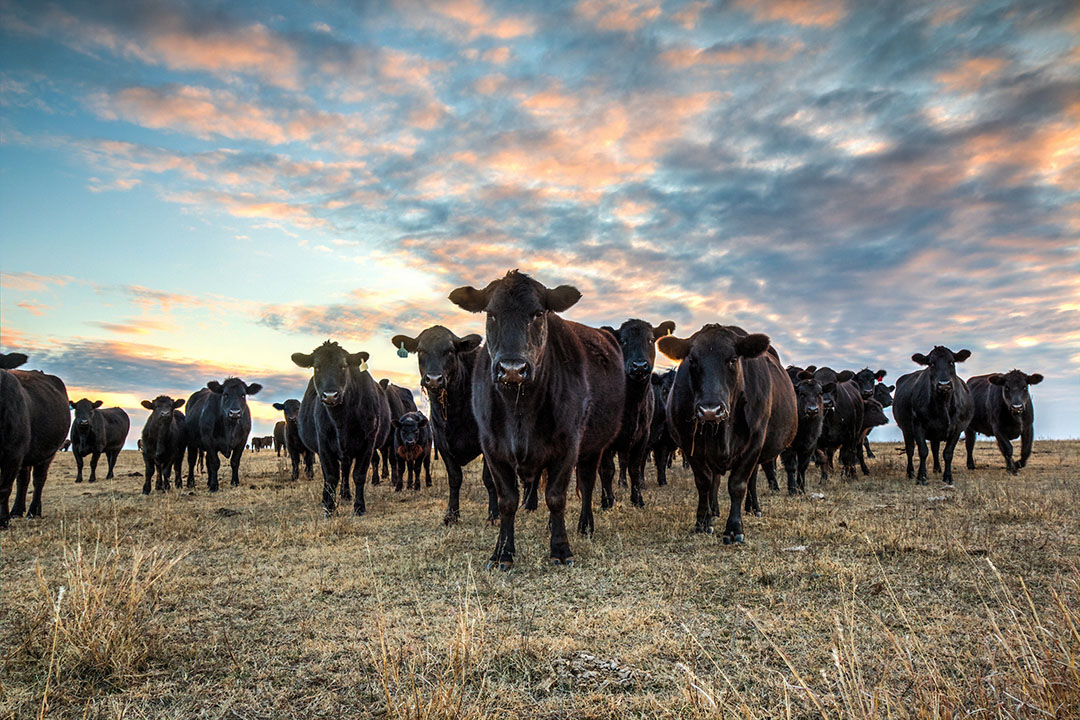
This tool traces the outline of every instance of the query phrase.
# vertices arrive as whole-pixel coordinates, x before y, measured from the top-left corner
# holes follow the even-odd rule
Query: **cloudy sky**
[[[145,414],[137,402],[164,392],[185,397],[208,380],[235,374],[267,386],[253,404],[257,432],[268,432],[277,415],[269,403],[301,395],[307,375],[288,360],[329,338],[371,353],[374,374],[415,388],[415,358],[398,359],[388,338],[441,322],[461,334],[482,330],[482,322],[444,299],[459,284],[481,285],[516,266],[549,285],[576,284],[584,298],[566,316],[591,324],[617,324],[628,317],[675,321],[682,336],[706,322],[736,323],[771,335],[785,362],[888,369],[891,380],[915,368],[909,356],[940,344],[973,350],[962,375],[1019,368],[1048,376],[1035,392],[1038,437],[1080,437],[1080,15],[1074,2],[864,2],[592,0],[535,4],[484,0],[277,3],[23,2],[0,1],[0,267],[2,278],[1,346],[64,378],[72,397],[94,397],[131,409],[134,441]]]

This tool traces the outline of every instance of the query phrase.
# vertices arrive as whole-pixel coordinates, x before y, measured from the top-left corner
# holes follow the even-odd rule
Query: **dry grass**
[[[624,491],[615,510],[599,514],[595,539],[571,538],[578,566],[568,569],[547,566],[546,513],[518,516],[518,562],[508,575],[483,571],[496,532],[482,521],[484,499],[477,466],[468,469],[461,526],[441,528],[446,480],[440,465],[435,488],[397,495],[385,484],[369,490],[367,517],[322,519],[318,482],[289,483],[285,467],[269,452],[245,456],[241,488],[180,494],[141,496],[138,454],[124,452],[114,481],[75,486],[73,458],[61,454],[45,492],[45,520],[15,520],[0,541],[0,718],[340,718],[639,717],[672,718],[1073,718],[1080,717],[1080,547],[1080,442],[1038,442],[1031,464],[1016,478],[1006,475],[993,444],[979,444],[980,471],[957,470],[957,489],[909,484],[892,444],[877,444],[873,478],[810,488],[820,499],[761,493],[765,517],[747,519],[747,545],[733,548],[692,532],[694,500],[690,477],[679,468],[666,488],[647,487],[645,513],[628,507]]]

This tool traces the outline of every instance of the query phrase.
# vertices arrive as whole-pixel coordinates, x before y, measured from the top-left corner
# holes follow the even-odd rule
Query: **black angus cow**
[[[893,415],[904,436],[908,478],[915,478],[918,484],[927,484],[926,461],[928,440],[937,459],[939,443],[944,442],[944,471],[942,479],[946,484],[953,485],[952,466],[953,454],[961,433],[968,427],[974,412],[971,394],[966,383],[955,374],[955,363],[965,361],[972,353],[965,349],[955,353],[946,347],[937,346],[927,355],[915,353],[911,360],[927,368],[900,377],[897,381],[893,404]],[[913,466],[913,452],[917,444],[920,462],[917,477]]]
[[[391,421],[400,418],[407,413],[418,411],[411,391],[391,383],[389,379],[383,378],[378,382],[386,396],[390,411]],[[401,491],[403,486],[403,479],[406,463],[396,452],[395,438],[392,428],[384,444],[380,447],[383,463],[383,477],[386,477],[386,469],[389,467],[391,481],[396,491]]]
[[[876,385],[881,382],[887,373],[884,369],[873,371],[868,368],[863,369],[854,373],[852,379],[857,386],[863,400],[869,400],[874,398],[875,394]]]
[[[173,400],[170,396],[161,395],[152,400],[144,400],[140,404],[151,412],[141,433],[140,444],[145,466],[143,494],[150,494],[152,481],[156,474],[156,490],[165,491],[170,490],[170,474],[175,470],[176,486],[179,490],[182,485],[182,465],[185,449],[185,414],[178,409],[186,404],[184,398]]]
[[[392,340],[394,345],[416,355],[422,388],[428,394],[435,450],[442,458],[448,476],[449,498],[443,524],[456,523],[460,517],[459,501],[463,475],[462,468],[481,454],[480,436],[472,406],[472,377],[482,339],[481,335],[473,334],[460,338],[443,326],[438,325],[425,329],[415,338],[397,334]],[[482,480],[488,494],[488,521],[495,522],[499,515],[496,489],[485,459],[482,468]]]
[[[1008,473],[1015,474],[1026,465],[1032,451],[1034,412],[1028,388],[1043,381],[1043,375],[1036,373],[1030,375],[1015,369],[1009,372],[975,376],[967,380],[967,384],[971,394],[974,411],[966,430],[965,439],[968,469],[975,470],[973,452],[977,433],[994,437],[1006,463]],[[1021,458],[1014,463],[1012,440],[1021,437]]]
[[[862,427],[859,446],[858,459],[861,470],[864,475],[869,475],[870,471],[864,459],[864,446],[868,451],[869,447],[868,435],[874,427],[887,425],[889,421],[880,402],[872,398],[864,402]]]
[[[58,377],[38,371],[15,370],[27,361],[27,356],[21,353],[0,355],[0,529],[7,528],[10,516],[21,517],[25,512],[28,517],[37,517],[42,515],[42,493],[50,464],[67,434],[70,416],[66,385]],[[28,510],[24,502],[32,475],[34,487],[33,497]],[[16,499],[9,512],[9,500],[12,485],[16,485]]]
[[[693,470],[699,497],[696,518],[696,531],[712,533],[714,516],[719,514],[718,491],[721,476],[729,470],[728,487],[730,507],[723,537],[725,544],[743,541],[742,502],[752,496],[758,464],[771,464],[793,440],[797,430],[797,411],[794,390],[766,334],[749,334],[737,327],[708,324],[687,339],[670,336],[658,340],[658,349],[670,358],[680,362],[668,401],[668,421],[673,436]]]
[[[893,401],[892,396],[892,391],[895,390],[895,385],[889,385],[879,382],[875,386],[872,399],[878,402],[883,410],[892,406]],[[865,453],[865,457],[873,459],[875,456],[871,449],[868,438],[869,429],[864,436],[862,447]],[[887,424],[888,420],[886,416],[886,423],[877,423],[880,425]],[[879,425],[872,425],[870,429]],[[864,428],[866,423],[864,418]]]
[[[247,445],[251,451],[256,452],[262,449],[262,437],[252,437]]]
[[[96,469],[100,456],[105,454],[107,462],[107,479],[114,478],[114,466],[130,429],[130,418],[124,410],[118,407],[101,410],[102,400],[92,401],[84,398],[76,402],[69,402],[69,407],[75,411],[70,433],[71,449],[76,461],[77,471],[76,483],[83,482],[83,457],[91,455],[89,480],[91,484],[96,481]]]
[[[468,312],[486,312],[486,341],[474,366],[472,401],[484,454],[497,487],[500,516],[499,536],[489,566],[510,569],[515,555],[514,522],[519,499],[518,479],[530,481],[547,472],[545,499],[549,510],[550,556],[553,565],[574,562],[564,523],[567,488],[576,465],[582,507],[577,529],[583,534],[593,532],[592,495],[600,459],[619,433],[625,395],[625,384],[620,347],[609,333],[560,318],[557,314],[573,306],[582,296],[575,287],[564,285],[551,289],[515,269],[480,290],[468,286],[455,289],[448,298]]]
[[[643,320],[629,318],[617,330],[607,325],[601,328],[614,336],[622,351],[626,394],[620,431],[615,441],[604,454],[600,464],[601,494],[601,509],[611,509],[615,503],[613,487],[616,454],[621,468],[628,469],[631,491],[631,504],[643,508],[644,470],[655,403],[651,380],[655,356],[656,339],[674,332],[675,322],[666,321],[655,327]]]
[[[829,382],[824,385],[817,380],[813,372],[790,366],[787,369],[792,381],[796,400],[797,416],[797,432],[790,446],[780,453],[787,477],[787,488],[789,495],[806,492],[805,474],[810,462],[814,455],[822,429],[824,410],[824,394],[835,392],[835,383]]]
[[[335,342],[328,340],[310,354],[294,353],[290,359],[300,367],[313,369],[313,376],[306,389],[301,405],[298,423],[301,439],[306,447],[316,449],[324,477],[322,504],[328,517],[335,509],[339,481],[348,484],[350,467],[355,488],[353,495],[353,515],[360,516],[366,513],[365,490],[367,472],[375,451],[390,432],[390,409],[385,394],[367,370],[368,352],[349,353]]]
[[[314,451],[304,445],[299,434],[298,418],[301,406],[300,400],[289,399],[282,403],[273,403],[274,408],[283,412],[284,416],[284,447],[292,465],[292,480],[296,481],[299,477],[301,459],[303,459],[305,472],[310,480],[313,476]]]
[[[432,435],[428,420],[421,411],[412,411],[391,422],[394,428],[394,444],[396,456],[401,459],[407,470],[406,486],[412,490],[420,490],[420,471],[422,466],[425,473],[426,487],[432,487],[430,466],[432,443]]]
[[[218,453],[231,461],[231,486],[239,486],[239,466],[251,428],[251,417],[247,402],[247,396],[257,394],[263,387],[257,383],[247,384],[239,378],[227,378],[224,382],[210,381],[205,388],[194,393],[187,399],[187,415],[185,421],[185,430],[188,454],[188,487],[194,487],[194,467],[200,450],[204,452],[208,478],[208,490],[215,493],[219,488],[218,472],[221,464]]]
[[[653,454],[657,477],[657,486],[663,486],[667,484],[666,472],[671,463],[677,447],[668,428],[667,417],[667,398],[675,378],[675,370],[671,369],[662,374],[653,374],[651,378],[652,391],[654,396],[654,407],[649,439],[649,449]]]
[[[843,474],[849,477],[855,477],[862,437],[864,407],[860,389],[853,379],[854,373],[848,370],[837,372],[827,367],[817,368],[812,366],[807,369],[813,372],[815,378],[822,386],[823,409],[822,428],[817,445],[822,484],[828,480],[828,471],[832,469],[834,452],[839,451]],[[825,390],[830,384],[834,387],[832,393]]]
[[[284,420],[275,422],[273,437],[273,446],[276,454],[279,458],[281,455],[281,451],[285,445],[285,440],[286,424]]]

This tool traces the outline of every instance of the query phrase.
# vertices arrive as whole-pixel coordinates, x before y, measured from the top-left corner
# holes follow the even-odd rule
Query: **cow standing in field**
[[[328,340],[311,354],[295,353],[290,357],[298,367],[313,368],[313,376],[306,389],[299,414],[299,429],[303,445],[317,450],[324,477],[322,503],[328,517],[335,510],[338,482],[348,483],[350,467],[355,487],[352,513],[359,517],[367,512],[364,493],[368,469],[375,451],[383,442],[391,427],[390,409],[385,395],[367,370],[368,352],[349,353],[336,343]]]
[[[805,474],[810,462],[814,455],[822,429],[823,418],[824,394],[835,392],[835,383],[830,382],[823,385],[816,379],[814,373],[789,366],[787,370],[792,380],[796,399],[797,417],[797,429],[795,437],[789,447],[781,451],[781,457],[787,476],[787,488],[789,495],[806,492]]]
[[[298,418],[301,406],[300,400],[289,399],[282,403],[273,403],[274,408],[283,412],[285,418],[284,422],[285,430],[285,448],[292,465],[292,480],[296,481],[299,477],[301,458],[304,462],[305,472],[310,480],[313,476],[314,451],[304,445],[299,434]]]
[[[285,440],[286,424],[284,420],[275,422],[273,438],[273,445],[277,456],[281,457],[281,451],[285,445]]]
[[[602,510],[614,507],[615,499],[613,489],[616,454],[621,468],[628,469],[631,489],[631,504],[643,508],[644,470],[655,403],[651,380],[655,356],[655,340],[674,331],[675,323],[668,320],[655,327],[643,320],[631,319],[624,322],[618,330],[607,326],[602,328],[615,338],[622,352],[625,377],[625,399],[620,433],[602,457],[600,468]]]
[[[625,384],[620,347],[609,333],[560,318],[557,314],[573,306],[582,296],[576,288],[564,285],[551,289],[515,270],[479,290],[468,286],[455,289],[449,299],[467,311],[487,313],[486,339],[473,372],[473,403],[482,447],[497,488],[500,513],[499,535],[489,566],[511,569],[515,553],[514,522],[519,500],[518,479],[532,480],[547,472],[545,499],[549,509],[550,557],[553,564],[572,564],[573,558],[565,527],[566,493],[576,465],[581,504],[578,530],[584,534],[593,532],[592,495],[600,459],[619,433],[625,397]]]
[[[76,402],[69,402],[70,407],[74,412],[74,419],[71,428],[70,436],[72,452],[75,458],[77,467],[76,483],[83,482],[83,457],[91,455],[89,482],[96,482],[96,468],[100,455],[105,454],[107,461],[107,480],[114,478],[114,466],[125,441],[130,428],[130,419],[126,412],[118,407],[101,410],[102,400],[92,401],[84,398]]]
[[[186,404],[183,398],[175,400],[168,396],[161,395],[152,400],[143,400],[140,405],[151,411],[142,431],[140,442],[145,467],[143,491],[144,495],[150,494],[152,479],[157,475],[156,490],[165,491],[170,490],[170,473],[175,470],[176,486],[179,491],[182,485],[182,465],[185,448],[185,414],[178,409]]]
[[[895,388],[895,385],[889,385],[879,382],[875,386],[872,398],[881,406],[882,411],[886,408],[891,407],[893,403],[892,392]],[[863,440],[862,449],[864,450],[866,458],[873,459],[875,456],[871,449],[868,437],[870,430],[866,430]],[[887,424],[888,420],[886,416],[886,422],[873,425],[869,425],[870,429],[879,425]],[[868,426],[864,418],[864,428]]]
[[[411,391],[391,383],[387,378],[379,380],[379,385],[385,394],[389,407],[392,421],[400,418],[407,413],[418,411]],[[384,478],[387,465],[389,466],[391,482],[394,487],[395,491],[401,491],[405,469],[405,461],[396,453],[394,433],[392,428],[384,444],[379,449],[382,455],[384,467]]]
[[[927,355],[915,353],[911,360],[927,368],[903,376],[897,380],[893,406],[893,415],[904,436],[908,478],[915,478],[918,484],[927,484],[926,460],[928,440],[931,444],[936,459],[938,444],[944,442],[944,471],[942,479],[948,485],[953,485],[952,466],[953,454],[961,433],[968,427],[974,412],[971,394],[966,383],[956,375],[955,364],[966,360],[972,353],[965,349],[955,353],[943,346],[937,346]],[[913,452],[917,444],[920,461],[917,478],[913,464]]]
[[[675,378],[675,370],[673,369],[661,374],[653,374],[651,378],[651,384],[654,397],[654,407],[649,438],[649,448],[652,452],[656,469],[658,486],[663,486],[667,484],[666,471],[677,448],[668,428],[667,415],[667,399]]]
[[[239,466],[251,428],[251,415],[246,401],[247,396],[257,394],[263,387],[257,383],[247,384],[239,378],[227,378],[224,382],[210,381],[205,388],[193,393],[187,400],[188,413],[185,422],[185,431],[188,448],[188,486],[193,487],[194,466],[200,450],[204,451],[208,477],[208,490],[215,493],[219,488],[218,472],[221,464],[218,453],[231,461],[231,486],[239,485]]]
[[[797,410],[793,387],[766,335],[749,334],[737,327],[709,324],[686,339],[670,336],[658,340],[659,351],[680,363],[668,402],[668,415],[671,432],[694,472],[699,497],[696,518],[696,531],[712,533],[714,517],[719,513],[718,490],[721,476],[729,470],[728,487],[730,507],[723,537],[725,544],[743,542],[742,504],[752,491],[751,486],[759,463],[772,463],[782,450],[790,445],[797,432]]]
[[[1015,369],[1009,372],[975,376],[966,381],[972,395],[973,415],[966,429],[965,438],[968,469],[975,470],[973,454],[977,433],[994,437],[1005,460],[1007,471],[1014,475],[1027,464],[1032,450],[1033,438],[1033,408],[1028,387],[1042,382],[1043,376],[1037,373],[1030,375]],[[1021,458],[1014,462],[1012,440],[1021,437]]]
[[[420,490],[420,471],[422,466],[425,473],[426,487],[431,487],[430,460],[432,444],[432,435],[427,418],[419,411],[405,413],[398,420],[393,420],[395,453],[403,462],[407,470],[406,486],[412,490]]]
[[[399,334],[391,340],[395,346],[416,354],[422,388],[428,393],[435,450],[442,458],[448,476],[449,498],[443,524],[455,524],[460,518],[459,500],[463,477],[462,468],[481,454],[480,434],[472,407],[472,379],[482,337],[476,334],[459,337],[445,327],[437,325],[423,331],[415,338]],[[482,480],[488,494],[488,520],[493,523],[499,516],[497,494],[487,462],[483,459]]]
[[[20,353],[0,355],[0,529],[7,528],[10,516],[21,517],[25,512],[28,517],[42,516],[42,493],[50,465],[67,432],[69,423],[69,403],[66,386],[58,377],[38,371],[24,371],[15,369],[26,362],[27,356]],[[32,474],[34,488],[33,497],[28,510],[24,502]],[[16,499],[9,512],[9,499],[12,485],[16,485]]]
[[[838,373],[827,367],[811,369],[823,389],[823,414],[822,429],[817,444],[820,460],[821,480],[823,484],[827,481],[829,469],[833,467],[833,456],[838,448],[844,476],[855,477],[862,436],[864,408],[861,391],[853,379],[854,373],[848,370]],[[835,388],[832,392],[826,392],[825,388],[831,385]]]

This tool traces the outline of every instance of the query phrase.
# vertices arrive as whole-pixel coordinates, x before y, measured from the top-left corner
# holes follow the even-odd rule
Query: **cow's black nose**
[[[528,366],[526,362],[521,360],[503,360],[498,363],[499,381],[504,383],[513,384],[519,384],[524,382],[528,374]]]
[[[808,406],[806,409],[807,416],[813,417],[817,415],[819,411],[818,407],[814,406]]]
[[[323,402],[328,405],[335,405],[339,400],[340,396],[340,392],[322,392],[321,397]]]
[[[1022,413],[1024,409],[1024,404],[1012,404],[1011,407],[1013,413],[1018,414]]]
[[[646,375],[651,373],[651,369],[648,361],[643,360],[639,360],[628,363],[628,374],[640,376]]]
[[[728,417],[729,413],[728,405],[722,402],[716,405],[708,406],[699,403],[696,408],[697,419],[701,422],[710,423],[716,423],[725,421]]]
[[[231,410],[227,413],[229,417],[235,419],[241,417],[242,413],[241,411],[237,410]]]
[[[428,388],[437,389],[443,387],[444,383],[444,376],[441,374],[424,374],[424,383]]]

